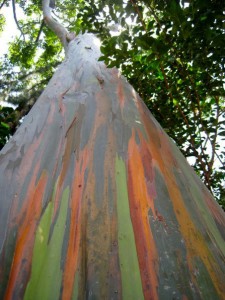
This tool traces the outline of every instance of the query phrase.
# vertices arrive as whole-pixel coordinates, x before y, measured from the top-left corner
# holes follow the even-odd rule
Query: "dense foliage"
[[[122,72],[139,93],[156,118],[170,136],[177,144],[186,157],[190,157],[195,169],[209,189],[225,208],[225,170],[224,166],[225,158],[225,127],[224,80],[225,58],[223,52],[223,46],[225,42],[225,9],[223,1],[204,0],[180,1],[175,0],[167,1],[163,0],[153,1],[120,0],[110,1],[91,0],[87,1],[83,0],[73,1],[57,1],[56,7],[53,11],[55,18],[60,18],[68,29],[77,33],[87,30],[98,34],[102,41],[102,59],[111,67],[115,66],[120,68]],[[2,58],[0,66],[1,73],[0,82],[0,100],[4,100],[17,105],[16,111],[9,120],[3,109],[0,113],[1,119],[1,146],[13,131],[21,118],[28,112],[50,78],[57,65],[63,58],[61,45],[53,33],[43,23],[39,0],[27,1],[20,0],[16,3],[23,9],[25,17],[18,22],[21,35],[11,43],[8,55]],[[0,31],[4,26],[4,18],[0,16]],[[4,1],[3,5],[8,5],[11,1]]]

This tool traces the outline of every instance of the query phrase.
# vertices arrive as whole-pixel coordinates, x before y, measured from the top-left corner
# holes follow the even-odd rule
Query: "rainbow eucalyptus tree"
[[[1,181],[0,212],[0,299],[65,299],[225,299],[225,273],[224,214],[222,210],[190,167],[171,139],[166,134],[150,113],[138,95],[116,68],[109,69],[100,61],[99,41],[91,33],[75,37],[51,17],[49,1],[43,0],[44,21],[57,34],[66,51],[66,58],[59,68],[15,135],[2,150],[0,158]]]

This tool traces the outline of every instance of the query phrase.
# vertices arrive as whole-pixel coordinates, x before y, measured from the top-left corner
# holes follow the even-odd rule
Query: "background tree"
[[[75,36],[52,18],[49,1],[43,0],[44,21],[58,37],[65,51],[66,59],[59,67],[43,92],[17,131],[0,153],[0,297],[6,299],[170,299],[223,299],[225,291],[224,238],[225,218],[222,210],[188,164],[171,139],[165,133],[133,88],[116,68],[108,68],[100,60],[99,40],[90,34]],[[18,23],[22,33],[24,28]],[[27,84],[32,83],[32,77]]]

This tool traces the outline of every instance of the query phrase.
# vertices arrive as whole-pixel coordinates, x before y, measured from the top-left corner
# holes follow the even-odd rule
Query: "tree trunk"
[[[224,230],[225,221],[224,214],[170,138],[165,133],[134,90],[116,69],[107,69],[103,63],[97,61],[100,54],[98,41],[93,35],[85,34],[70,42],[66,61],[59,68],[41,96],[14,136],[2,150],[0,158],[1,193],[0,228],[0,242],[1,256],[0,265],[1,299],[30,299],[34,300],[81,299],[225,299]]]

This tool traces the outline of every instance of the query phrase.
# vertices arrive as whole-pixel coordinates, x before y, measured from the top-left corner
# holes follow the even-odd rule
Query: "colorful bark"
[[[0,299],[7,299],[166,299],[224,299],[225,292],[224,235],[225,216],[223,212],[187,163],[185,159],[151,114],[133,89],[116,69],[107,69],[104,64],[96,61],[100,54],[92,35],[84,35],[71,42],[67,60],[63,63],[16,134],[1,152],[0,161],[1,196],[0,203]]]

